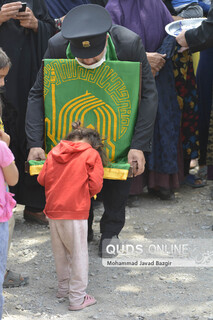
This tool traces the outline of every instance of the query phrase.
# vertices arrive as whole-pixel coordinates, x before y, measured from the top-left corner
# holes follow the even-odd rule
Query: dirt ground
[[[94,240],[89,245],[90,266],[88,293],[94,296],[97,300],[97,304],[93,306],[77,312],[68,311],[68,299],[57,300],[56,295],[57,283],[48,227],[26,223],[23,218],[23,207],[19,205],[15,213],[16,223],[13,240],[8,260],[8,267],[15,272],[19,272],[30,277],[30,282],[28,286],[4,290],[5,303],[3,320],[59,319],[70,320],[80,319],[123,320],[127,319],[136,320],[171,320],[175,319],[188,320],[213,320],[213,268],[191,268],[143,267],[139,268],[129,267],[122,268],[118,267],[103,267],[102,260],[98,257],[99,227],[99,222],[103,209],[102,205],[95,210],[94,230],[95,234]],[[213,234],[212,228],[213,220],[213,201],[210,197],[210,189],[213,185],[211,181],[205,188],[195,189],[183,185],[175,195],[175,200],[165,201],[152,197],[146,192],[141,196],[135,207],[127,207],[126,224],[120,235],[120,239],[130,239],[138,236],[152,238],[212,238]]]

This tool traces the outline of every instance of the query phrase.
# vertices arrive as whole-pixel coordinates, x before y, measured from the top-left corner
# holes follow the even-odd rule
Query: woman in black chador
[[[48,40],[54,33],[54,22],[49,15],[44,0],[26,0],[26,8],[22,8],[22,3],[19,1],[0,1],[0,45],[7,54],[12,62],[12,66],[6,80],[6,89],[3,94],[4,106],[3,118],[6,131],[10,134],[12,143],[11,147],[16,159],[16,164],[19,170],[20,176],[18,185],[12,190],[15,194],[17,202],[32,207],[43,208],[44,203],[44,199],[36,198],[36,189],[41,187],[31,178],[24,174],[24,164],[27,157],[27,151],[25,133],[25,115],[26,111],[28,94],[30,89],[33,85],[45,51],[47,47]]]

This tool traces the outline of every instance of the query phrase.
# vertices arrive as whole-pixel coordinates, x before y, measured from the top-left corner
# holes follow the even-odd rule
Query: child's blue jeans
[[[3,287],[4,277],[6,269],[7,255],[8,239],[9,235],[8,226],[8,222],[2,222],[4,223],[0,223],[0,320],[2,319],[3,305]]]

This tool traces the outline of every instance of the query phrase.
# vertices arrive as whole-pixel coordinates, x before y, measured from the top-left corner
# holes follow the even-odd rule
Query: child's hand
[[[7,145],[8,147],[10,143],[10,136],[4,132],[5,131],[0,130],[0,140],[4,141]]]

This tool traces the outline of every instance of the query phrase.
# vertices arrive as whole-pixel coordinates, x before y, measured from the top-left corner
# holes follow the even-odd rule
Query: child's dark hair
[[[81,123],[78,119],[78,121],[72,123],[72,125],[73,131],[69,133],[65,139],[66,140],[73,141],[76,139],[80,140],[84,139],[96,150],[97,150],[100,155],[103,165],[105,166],[107,163],[108,162],[105,150],[104,151],[104,146],[103,141],[100,137],[99,133],[95,130],[90,128],[81,127]]]
[[[10,68],[11,66],[11,62],[9,58],[5,52],[4,52],[2,48],[0,48],[0,69],[3,69],[7,67]],[[4,106],[1,95],[0,97],[0,117],[2,117],[2,114],[3,104]]]

